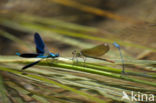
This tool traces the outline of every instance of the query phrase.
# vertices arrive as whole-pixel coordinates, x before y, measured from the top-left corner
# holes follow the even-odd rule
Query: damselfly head
[[[56,52],[55,57],[59,57],[59,54],[57,53]]]
[[[49,56],[47,57],[53,57],[51,58],[59,57],[59,54],[58,53],[54,54],[53,53],[49,53]]]
[[[17,52],[16,55],[20,56],[21,54]]]

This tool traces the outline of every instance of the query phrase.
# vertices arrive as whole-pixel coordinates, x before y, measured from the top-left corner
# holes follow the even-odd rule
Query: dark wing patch
[[[39,60],[35,62],[34,62],[23,67],[22,70],[23,70],[36,64],[40,62],[40,60]]]
[[[38,56],[40,54],[30,53],[24,53],[26,54],[22,54],[18,55],[21,57],[28,58],[34,58]]]
[[[40,54],[44,54],[45,50],[44,52],[45,45],[42,39],[38,33],[35,33],[34,35],[34,39],[36,46],[36,52]]]

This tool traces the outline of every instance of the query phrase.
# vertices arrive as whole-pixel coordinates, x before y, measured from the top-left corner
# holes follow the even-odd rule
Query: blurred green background
[[[155,25],[155,0],[125,0],[100,0],[96,1],[92,0],[73,0],[75,1],[69,0],[22,0],[0,0],[0,31],[1,40],[0,53],[3,55],[14,55],[16,51],[25,52],[34,52],[33,36],[34,32],[39,32],[44,39],[46,43],[51,50],[55,52],[60,52],[64,56],[71,56],[71,51],[74,49],[79,49],[91,47],[91,46],[105,42],[110,43],[110,44],[115,41],[119,43],[123,48],[127,52],[131,55],[135,57],[143,52],[148,50],[152,52],[156,51],[155,46],[155,32],[156,34],[154,23]],[[153,60],[153,57],[149,58]]]
[[[156,95],[156,42],[156,0],[0,0],[0,80],[0,103],[124,103],[126,102],[131,103],[131,101],[121,100],[122,92],[126,91],[129,95],[132,91],[144,93],[150,93]],[[16,52],[25,53],[35,53],[34,35],[35,31],[39,33],[45,42],[50,51],[54,53],[59,53],[62,58],[69,59],[66,57],[72,57],[73,50],[79,51],[82,49],[89,48],[101,44],[105,42],[109,44],[110,48],[109,52],[100,58],[107,58],[116,62],[111,64],[96,60],[87,58],[86,64],[76,64],[72,61],[69,63],[64,60],[62,64],[58,58],[58,62],[53,62],[48,63],[44,61],[40,63],[41,65],[37,65],[28,69],[25,72],[29,75],[22,75],[23,71],[20,71],[23,66],[22,63],[28,63],[36,61],[34,60],[29,60],[21,58],[16,55]],[[121,50],[124,57],[127,75],[122,76],[121,71],[122,70],[120,57],[118,49],[112,46],[113,41],[121,45]],[[89,64],[91,60],[91,64]]]

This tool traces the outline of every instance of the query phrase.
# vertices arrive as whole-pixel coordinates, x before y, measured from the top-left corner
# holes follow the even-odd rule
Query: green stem
[[[3,79],[0,73],[0,95],[3,102],[4,103],[9,103],[9,100],[7,96],[6,89],[4,85]],[[2,72],[1,70],[0,72]]]
[[[7,71],[13,73],[17,75],[19,75],[26,78],[38,80],[36,81],[40,80],[38,81],[49,83],[51,85],[56,85],[60,87],[73,92],[81,95],[90,99],[91,100],[92,100],[98,103],[108,103],[100,99],[90,95],[86,93],[75,89],[64,85],[57,82],[43,77],[36,75],[31,74],[23,75],[22,76],[23,72],[22,72],[8,68],[2,67],[0,67],[0,70],[5,71]]]

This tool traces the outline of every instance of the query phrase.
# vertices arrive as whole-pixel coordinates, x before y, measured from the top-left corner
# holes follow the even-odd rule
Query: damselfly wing
[[[96,46],[92,48],[86,49],[81,50],[82,55],[86,56],[87,57],[98,57],[103,55],[109,51],[109,45],[106,43],[102,44]]]
[[[108,62],[115,63],[113,61],[106,59],[102,58],[98,58],[103,55],[109,51],[109,45],[106,43],[103,44],[101,44],[96,46],[92,48],[86,49],[81,50],[80,53],[79,53],[75,51],[73,53],[73,58],[78,57],[84,56],[87,57],[96,59],[103,60]],[[74,56],[75,55],[77,56]]]
[[[36,47],[36,53],[23,53],[25,54],[15,53],[21,57],[28,58],[42,58],[39,60],[37,61],[27,65],[22,68],[22,70],[23,70],[36,64],[40,62],[41,59],[47,58],[55,58],[59,56],[59,54],[55,54],[50,52],[49,51],[45,45],[45,44],[41,37],[38,33],[35,33],[34,36],[34,40]]]

